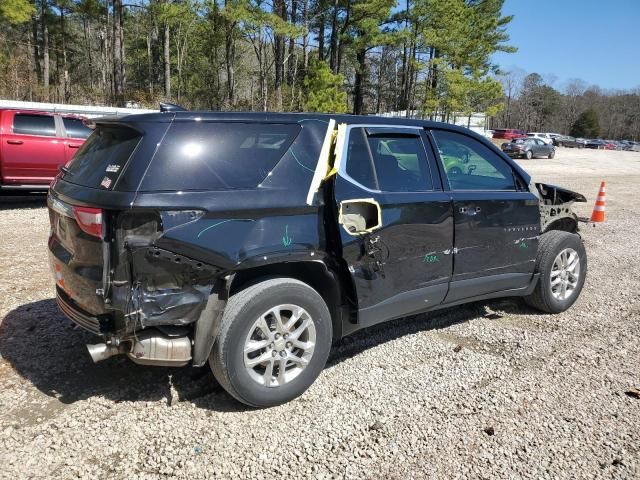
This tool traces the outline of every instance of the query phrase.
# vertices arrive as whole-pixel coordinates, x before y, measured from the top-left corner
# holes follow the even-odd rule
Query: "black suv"
[[[49,247],[59,306],[71,320],[102,337],[102,343],[87,346],[95,362],[120,353],[141,364],[173,366],[210,364],[216,378],[231,395],[250,406],[269,406],[289,401],[304,392],[323,369],[333,340],[380,322],[466,302],[506,296],[523,296],[529,304],[547,312],[562,312],[576,301],[585,280],[587,260],[570,204],[586,200],[579,194],[553,186],[532,183],[529,175],[490,142],[464,128],[426,121],[335,115],[185,112],[181,111],[99,120],[93,133],[51,186],[48,200],[51,228]]]

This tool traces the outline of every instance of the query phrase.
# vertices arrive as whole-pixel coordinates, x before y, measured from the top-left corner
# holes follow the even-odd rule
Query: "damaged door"
[[[453,209],[455,221],[455,248],[453,276],[449,292],[446,299],[446,303],[504,290],[525,288],[529,285],[534,271],[540,228],[540,216],[538,200],[507,162],[476,139],[458,132],[442,130],[432,131],[439,154],[455,155],[457,151],[467,151],[466,168],[456,173],[442,169],[453,199]]]
[[[426,310],[442,301],[445,297],[452,269],[453,225],[452,208],[449,196],[443,192],[434,161],[427,156],[422,129],[413,127],[350,125],[341,125],[337,134],[335,196],[338,208],[343,257],[347,264],[356,288],[360,325],[367,326],[386,320]]]

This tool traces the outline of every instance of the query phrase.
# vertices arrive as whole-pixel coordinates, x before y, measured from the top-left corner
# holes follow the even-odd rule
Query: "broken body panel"
[[[437,188],[428,192],[387,193],[363,190],[342,175],[336,158],[346,151],[347,135],[325,116],[210,114],[210,122],[279,124],[286,127],[256,138],[246,148],[268,151],[282,148],[277,161],[261,174],[256,186],[238,188],[165,190],[149,187],[149,177],[163,184],[171,181],[171,172],[162,163],[163,142],[185,124],[207,125],[207,118],[185,113],[143,116],[103,123],[105,129],[120,126],[139,132],[140,139],[125,138],[131,155],[118,163],[105,162],[103,176],[89,186],[82,184],[82,175],[63,174],[53,183],[49,196],[51,224],[50,258],[57,284],[58,301],[63,311],[79,324],[104,337],[108,344],[95,358],[126,352],[137,363],[169,365],[204,364],[209,354],[229,295],[241,286],[258,278],[282,275],[304,279],[322,295],[330,308],[336,338],[385,320],[475,299],[525,294],[535,286],[534,264],[538,234],[551,223],[544,221],[547,209],[562,209],[582,196],[562,189],[536,184],[537,189],[484,198],[479,194],[459,196],[447,186],[425,122],[406,121],[425,144]],[[377,220],[359,233],[349,232],[345,214],[349,202],[357,207],[357,198],[373,207]],[[99,237],[82,230],[73,211],[76,207],[100,208],[102,224]],[[495,266],[487,268],[476,247],[488,250],[498,240],[505,248]],[[182,154],[195,163],[202,152],[193,146],[205,137],[183,143],[168,152],[174,155],[182,145]],[[458,215],[469,201],[485,210],[472,218]],[[509,159],[509,163],[526,186],[531,178]],[[463,245],[455,229],[467,233],[474,244]],[[359,123],[360,117],[337,117],[338,123]],[[387,125],[390,119],[367,119],[367,123]],[[432,124],[436,127],[467,132],[460,128]],[[230,181],[211,172],[221,184]],[[185,348],[185,338],[189,338],[190,352]],[[563,211],[551,217],[565,218]],[[476,138],[496,150],[487,140]]]

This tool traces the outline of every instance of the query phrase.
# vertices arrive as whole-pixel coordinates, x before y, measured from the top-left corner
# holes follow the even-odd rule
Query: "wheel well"
[[[346,286],[339,273],[329,268],[324,262],[317,261],[313,262],[286,262],[245,269],[235,273],[229,287],[229,296],[253,284],[270,277],[287,277],[296,279],[305,283],[310,286],[320,294],[326,303],[331,315],[333,326],[334,337],[339,338],[342,334],[343,305],[347,303],[348,293],[351,288],[350,284]]]
[[[572,218],[565,217],[554,221],[547,226],[545,232],[552,230],[565,231],[571,233],[576,233],[578,229],[578,224],[576,220]]]

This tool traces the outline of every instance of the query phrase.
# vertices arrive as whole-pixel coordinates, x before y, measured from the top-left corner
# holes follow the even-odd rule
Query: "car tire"
[[[325,366],[332,344],[332,323],[330,313],[322,297],[312,288],[303,282],[290,278],[272,278],[252,285],[232,295],[227,302],[219,331],[209,358],[209,363],[215,377],[224,389],[240,402],[253,407],[269,407],[285,403],[299,396],[314,382]],[[294,319],[294,306],[300,315],[289,330],[284,327]],[[279,326],[275,316],[272,312],[277,309],[282,319]],[[293,337],[304,325],[308,325],[300,337]],[[314,347],[303,350],[291,343]],[[257,324],[264,321],[269,334]],[[251,350],[265,342],[271,342],[256,350]],[[291,315],[287,318],[286,309],[291,309]],[[293,359],[299,354],[295,364]],[[255,363],[263,358],[263,362]]]
[[[578,146],[579,149],[583,149],[584,147],[584,145],[580,144]]]
[[[553,159],[555,155],[555,150],[553,150],[549,153],[548,157],[549,159]]]
[[[538,282],[533,292],[525,298],[526,303],[539,310],[549,313],[560,313],[572,306],[579,296],[584,284],[587,272],[587,258],[585,249],[581,239],[577,234],[561,231],[552,230],[540,235],[536,265],[536,271],[539,275]]]
[[[531,150],[527,150],[525,154],[525,158],[528,160],[532,159],[533,155]]]

